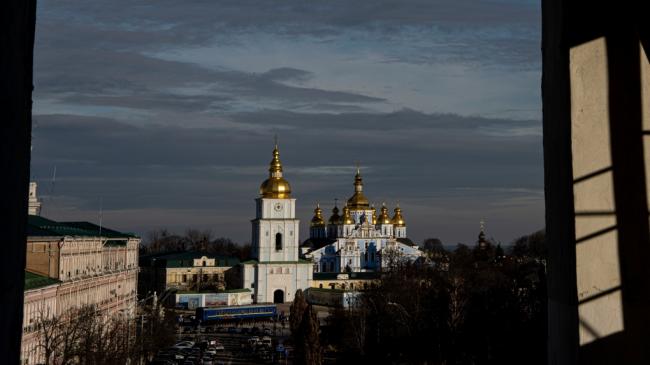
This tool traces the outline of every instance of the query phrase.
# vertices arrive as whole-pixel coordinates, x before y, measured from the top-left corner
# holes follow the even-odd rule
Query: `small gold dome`
[[[343,214],[342,223],[347,225],[348,224],[353,224],[355,223],[350,214],[350,210],[348,206],[346,204],[343,209]]]
[[[311,226],[314,227],[323,227],[325,224],[324,220],[322,216],[322,210],[317,202],[317,206],[314,212],[315,214],[311,221]]]
[[[282,165],[279,158],[279,151],[276,143],[273,153],[273,158],[270,163],[269,172],[269,178],[262,183],[260,187],[260,195],[264,198],[280,198],[278,199],[290,198],[291,188],[289,183],[282,176]]]
[[[377,220],[377,212],[374,206],[375,205],[371,206],[372,214],[372,222],[371,220],[370,224],[376,224]]]
[[[364,210],[369,208],[369,200],[364,196],[363,191],[363,183],[359,168],[358,167],[356,172],[354,185],[355,189],[353,196],[348,199],[347,204],[349,208],[355,210],[362,209]]]
[[[392,219],[392,224],[397,227],[404,227],[406,226],[405,221],[401,213],[401,209],[398,205],[394,210],[395,214],[393,218]]]
[[[379,216],[376,224],[392,224],[392,221],[388,213],[388,209],[385,204],[382,204],[381,212]]]
[[[331,217],[329,219],[329,224],[331,224],[336,225],[341,224],[341,218],[339,214],[339,210],[337,206],[334,206]]]

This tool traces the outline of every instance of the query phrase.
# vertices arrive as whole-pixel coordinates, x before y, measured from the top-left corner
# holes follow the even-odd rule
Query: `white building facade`
[[[301,251],[305,259],[312,261],[314,272],[357,272],[380,271],[388,265],[391,260],[399,259],[416,260],[422,256],[421,250],[406,237],[406,224],[399,206],[395,207],[393,217],[389,216],[388,209],[383,203],[378,217],[375,208],[369,204],[368,200],[363,193],[363,181],[358,168],[354,184],[355,192],[348,200],[343,209],[343,215],[339,216],[339,210],[337,206],[333,207],[333,212],[327,224],[323,220],[321,207],[317,206],[310,227],[310,238],[302,244]]]
[[[295,293],[298,289],[304,290],[310,287],[313,272],[311,262],[299,259],[299,221],[296,217],[295,212],[296,199],[291,198],[291,189],[289,184],[283,177],[277,144],[273,152],[273,158],[270,164],[269,173],[269,178],[263,182],[260,188],[260,197],[256,199],[256,217],[252,221],[252,260],[242,263],[243,271],[243,288],[249,289],[253,292],[252,298],[255,303],[280,303],[293,301]]]
[[[36,325],[41,317],[66,316],[70,309],[88,305],[95,305],[102,314],[110,315],[122,314],[128,316],[135,315],[137,300],[138,254],[140,238],[134,235],[116,231],[85,222],[57,222],[39,216],[31,215],[28,217],[26,255],[26,277],[24,306],[22,347],[21,352],[22,364],[39,364],[43,361],[42,337]],[[29,284],[35,280],[36,285]]]

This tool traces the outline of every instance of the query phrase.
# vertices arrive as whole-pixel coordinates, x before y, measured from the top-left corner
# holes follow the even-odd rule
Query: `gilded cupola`
[[[276,142],[273,152],[273,158],[270,163],[269,172],[269,178],[262,183],[260,187],[260,195],[264,198],[280,198],[278,199],[290,198],[291,188],[289,183],[282,176],[282,165],[279,156],[279,150]]]
[[[377,212],[374,206],[374,205],[371,206],[372,214],[372,221],[369,223],[373,224],[376,224],[377,220]]]
[[[380,214],[376,221],[376,224],[391,224],[392,222],[390,215],[389,217],[388,209],[385,204],[386,203],[383,203],[380,212]]]
[[[325,222],[322,216],[322,210],[317,202],[317,206],[314,212],[314,216],[311,221],[311,227],[323,227],[325,226]]]
[[[401,213],[401,209],[398,204],[398,206],[394,209],[394,216],[391,221],[394,226],[399,227],[404,227],[406,226],[405,221]]]
[[[364,196],[363,191],[363,183],[359,168],[357,170],[355,177],[354,185],[355,191],[352,197],[348,198],[347,205],[350,209],[369,209],[369,200]]]
[[[351,216],[349,207],[346,205],[345,207],[344,205],[343,212],[342,223],[347,225],[350,224],[355,224],[355,223]]]
[[[339,214],[339,210],[337,206],[335,205],[332,211],[332,214],[330,218],[329,219],[329,224],[331,224],[336,225],[341,224],[341,217]]]

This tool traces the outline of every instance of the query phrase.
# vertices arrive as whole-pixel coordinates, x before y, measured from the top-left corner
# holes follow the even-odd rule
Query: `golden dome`
[[[282,176],[282,165],[279,158],[279,151],[276,143],[273,153],[273,158],[270,163],[269,172],[269,178],[262,183],[260,187],[260,195],[264,198],[290,198],[291,188],[288,182]]]
[[[377,220],[377,212],[373,205],[372,207],[371,205],[372,215],[372,221],[369,223],[373,224],[376,224]]]
[[[392,222],[390,217],[388,213],[388,209],[385,204],[382,204],[381,213],[379,216],[377,222],[376,220],[376,224],[391,224]]]
[[[353,224],[355,223],[350,214],[350,210],[348,206],[346,204],[343,209],[343,214],[342,223],[345,224]]]
[[[331,224],[336,225],[341,224],[341,218],[339,214],[339,210],[337,206],[335,205],[332,211],[332,214],[330,218],[329,219],[329,224]]]
[[[363,183],[359,168],[358,167],[356,172],[354,185],[355,189],[353,196],[348,199],[347,204],[349,208],[354,210],[361,209],[369,209],[369,200],[364,196],[363,191]]]
[[[404,227],[406,226],[405,221],[401,213],[401,209],[398,205],[394,210],[395,214],[393,218],[392,219],[392,224],[397,227]]]
[[[314,212],[315,214],[311,221],[311,226],[314,227],[321,227],[325,225],[324,218],[323,220],[322,214],[322,210],[317,202],[317,206]]]

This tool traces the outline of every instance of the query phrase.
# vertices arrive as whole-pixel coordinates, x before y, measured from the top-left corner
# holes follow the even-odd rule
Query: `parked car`
[[[190,341],[182,341],[177,343],[171,348],[178,349],[188,349],[192,348],[195,344],[194,342]]]
[[[271,328],[266,328],[266,326],[263,330],[263,332],[265,335],[269,335],[269,337],[272,333],[272,332]]]
[[[204,352],[204,356],[206,355],[211,356],[215,356],[217,353],[216,349],[213,347],[208,347]]]

